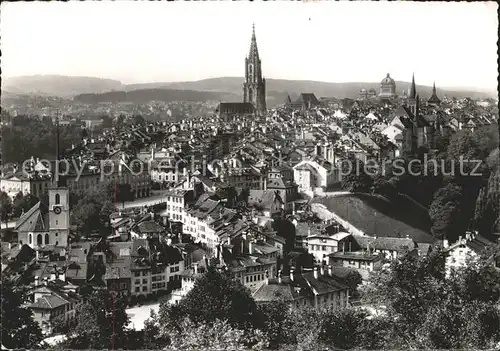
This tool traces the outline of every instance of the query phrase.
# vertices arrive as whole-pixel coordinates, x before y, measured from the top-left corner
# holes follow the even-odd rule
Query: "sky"
[[[53,74],[109,78],[119,80],[126,84],[146,82],[188,81],[208,78],[244,75],[244,59],[249,50],[253,22],[265,78],[308,80],[331,82],[379,82],[388,72],[395,80],[410,81],[414,71],[417,84],[430,85],[435,81],[437,86],[496,90],[498,70],[497,65],[497,4],[493,2],[468,3],[464,2],[321,2],[317,1],[299,2],[147,2],[111,1],[86,2],[24,2],[2,3],[0,27],[1,32],[2,74],[7,77],[37,74]]]

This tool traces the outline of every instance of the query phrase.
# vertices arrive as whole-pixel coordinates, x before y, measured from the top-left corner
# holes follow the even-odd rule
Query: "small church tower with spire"
[[[245,60],[245,81],[243,85],[243,90],[244,102],[253,104],[258,114],[261,115],[265,114],[267,110],[266,103],[266,83],[265,78],[262,77],[262,71],[261,62],[258,51],[255,30],[255,25],[253,25],[250,49],[248,56]]]
[[[413,73],[412,80],[412,81],[410,89],[410,93],[408,99],[408,105],[411,112],[415,117],[418,115],[419,101],[419,96],[417,95],[414,75]]]
[[[61,165],[60,159],[59,130],[59,117],[56,115],[56,158],[53,171],[52,185],[48,188],[49,206],[49,242],[57,247],[67,248],[68,242],[70,228],[69,190],[65,185],[61,174],[65,173],[66,170],[60,169]]]
[[[435,106],[439,106],[441,102],[441,101],[437,96],[436,87],[434,81],[432,94],[431,96],[428,100],[428,105]]]

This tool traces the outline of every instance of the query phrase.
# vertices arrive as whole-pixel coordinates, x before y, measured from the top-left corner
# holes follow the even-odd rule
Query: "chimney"
[[[321,276],[324,276],[325,274],[325,270],[323,264],[320,268],[320,272]]]
[[[328,274],[329,276],[333,276],[332,266],[329,265],[328,268]]]
[[[250,240],[248,246],[249,254],[253,254],[253,247],[254,249],[253,244],[253,240]]]
[[[463,243],[463,237],[461,236],[459,236],[458,243],[461,244]]]
[[[11,250],[12,246],[12,245],[9,241],[8,245],[8,249]]]
[[[46,286],[47,286],[47,277],[44,277],[43,280],[43,285]]]
[[[316,267],[314,267],[314,278],[317,279],[318,279],[318,268]]]
[[[278,272],[278,283],[281,284],[282,282],[282,273],[281,268]],[[290,278],[293,282],[293,273],[291,270],[290,274]]]
[[[64,273],[60,273],[58,279],[64,282],[66,281],[65,278],[65,273],[63,272]]]
[[[194,274],[197,275],[198,273],[198,263],[194,263],[193,265],[194,269]]]
[[[36,252],[36,259],[38,262],[39,258],[39,251],[38,250],[34,251]]]
[[[472,240],[471,239],[471,234],[473,234],[469,231],[467,231],[465,236],[465,240],[468,241]]]
[[[36,276],[34,278],[34,284],[35,286],[39,286],[39,278],[40,277]]]

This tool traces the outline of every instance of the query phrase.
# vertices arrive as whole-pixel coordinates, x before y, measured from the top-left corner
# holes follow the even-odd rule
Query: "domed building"
[[[387,73],[387,76],[381,81],[379,98],[392,98],[396,97],[396,85],[395,81],[391,78],[389,73]]]
[[[372,88],[368,90],[368,96],[369,98],[376,97],[377,95],[376,90]]]

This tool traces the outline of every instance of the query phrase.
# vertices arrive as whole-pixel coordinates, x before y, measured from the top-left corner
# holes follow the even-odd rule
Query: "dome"
[[[360,93],[366,93],[366,89],[362,88],[360,91]]]
[[[382,85],[395,85],[395,81],[391,78],[389,73],[387,73],[387,75],[381,82]]]

